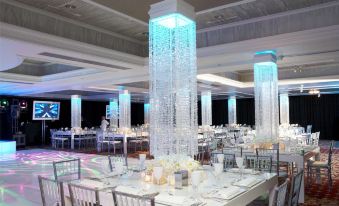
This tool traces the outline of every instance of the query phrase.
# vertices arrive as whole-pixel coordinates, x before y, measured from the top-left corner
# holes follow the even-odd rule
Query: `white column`
[[[228,123],[229,125],[236,124],[237,124],[237,120],[236,105],[236,97],[234,96],[230,96],[228,99]]]
[[[289,97],[287,93],[282,93],[284,94],[280,94],[280,123],[283,124],[288,125],[289,123]]]
[[[211,91],[202,91],[201,94],[201,108],[202,122],[202,126],[207,126],[212,125],[212,102]]]
[[[72,95],[71,98],[71,127],[77,129],[81,128],[81,96],[79,95]]]
[[[278,75],[276,61],[276,56],[275,51],[264,51],[255,53],[254,74],[254,78],[255,106],[255,113],[256,133],[255,142],[260,143],[274,143],[278,141],[279,118],[278,97]]]
[[[119,128],[124,129],[130,129],[131,127],[131,99],[130,95],[127,90],[124,90],[119,92]]]
[[[144,103],[144,124],[149,124],[150,122],[150,104],[148,103]]]
[[[118,104],[118,99],[116,98],[111,98],[109,104],[110,121],[110,127],[113,128],[117,128],[118,126],[119,109]]]
[[[156,157],[163,155],[174,154],[191,155],[197,153],[197,101],[196,62],[196,25],[194,19],[195,15],[194,8],[182,0],[166,0],[155,4],[151,5],[150,15],[149,30],[150,39],[149,46],[150,95],[150,105],[151,109],[150,118],[150,153]]]

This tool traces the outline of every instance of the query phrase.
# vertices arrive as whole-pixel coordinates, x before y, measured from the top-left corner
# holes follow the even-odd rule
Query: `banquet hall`
[[[0,206],[339,206],[339,0],[34,0],[0,0]]]

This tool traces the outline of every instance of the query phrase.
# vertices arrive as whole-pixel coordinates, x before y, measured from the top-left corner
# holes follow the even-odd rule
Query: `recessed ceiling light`
[[[68,9],[76,9],[76,6],[72,4],[66,4],[64,7]]]

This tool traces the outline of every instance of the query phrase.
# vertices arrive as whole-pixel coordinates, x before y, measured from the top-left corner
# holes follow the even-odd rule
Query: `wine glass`
[[[102,160],[101,164],[101,168],[103,177],[103,181],[104,185],[109,185],[109,183],[108,176],[110,172],[109,163],[107,160]]]
[[[217,180],[218,180],[220,175],[223,171],[223,165],[224,167],[223,163],[215,163],[214,166],[214,172]]]
[[[217,154],[217,157],[218,163],[223,163],[224,161],[224,154]]]
[[[145,169],[145,166],[146,154],[139,154],[139,164],[140,168],[138,169],[143,170]]]
[[[201,172],[199,171],[193,171],[191,174],[191,182],[194,193],[193,191],[193,194],[192,198],[196,203],[198,200],[197,196],[198,192],[197,194],[198,187],[201,181]]]
[[[156,180],[159,185],[160,183],[160,179],[162,176],[163,171],[163,167],[159,166],[157,166],[153,168],[153,175]]]
[[[242,179],[244,164],[244,160],[243,157],[236,157],[236,163],[239,169],[241,174],[241,178],[239,179]]]

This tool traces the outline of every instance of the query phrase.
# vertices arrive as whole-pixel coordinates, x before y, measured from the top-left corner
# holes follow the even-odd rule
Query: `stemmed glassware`
[[[243,176],[243,170],[245,166],[244,164],[244,160],[243,157],[236,157],[236,163],[240,171],[241,176],[240,177],[241,180]]]
[[[198,187],[201,181],[201,172],[199,171],[193,171],[191,174],[191,181],[192,187],[194,192],[193,193],[194,196],[191,198],[196,202],[198,202],[198,195],[197,197],[198,192],[196,191],[198,191]]]
[[[153,168],[153,175],[157,182],[157,184],[160,184],[160,180],[162,176],[163,171],[163,167],[157,166]]]

